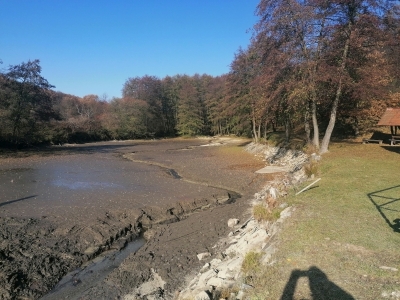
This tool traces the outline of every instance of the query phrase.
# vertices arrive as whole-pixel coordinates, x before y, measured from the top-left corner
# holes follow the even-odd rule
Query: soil
[[[68,145],[15,153],[3,153],[0,159],[0,221],[0,299],[55,299],[117,299],[133,293],[139,285],[154,277],[154,271],[165,281],[164,288],[159,290],[159,299],[171,299],[184,283],[184,277],[205,263],[196,258],[197,253],[208,252],[213,253],[213,245],[230,231],[226,223],[229,218],[244,218],[248,208],[247,201],[265,182],[268,175],[254,173],[265,164],[241,149],[243,140],[189,139],[183,140],[168,140],[98,143],[81,145]],[[50,166],[61,163],[75,170],[81,166],[87,163],[80,173],[81,179],[70,169],[64,172],[72,177],[71,182],[48,173]],[[147,241],[139,250],[119,256],[130,241],[139,239],[143,235]],[[32,169],[37,176],[35,180],[26,180]],[[94,174],[102,174],[88,182],[83,179]],[[92,266],[105,259],[102,268]],[[56,285],[67,274],[62,284]],[[63,290],[62,285],[69,287]]]

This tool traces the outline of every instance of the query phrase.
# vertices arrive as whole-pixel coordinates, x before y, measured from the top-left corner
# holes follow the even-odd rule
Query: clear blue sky
[[[123,84],[130,77],[152,75],[162,78],[167,75],[205,73],[215,76],[227,73],[238,47],[246,48],[252,35],[249,31],[257,20],[254,13],[259,0],[72,0],[0,0],[0,59],[4,62],[0,67],[3,71],[9,66],[35,59],[41,60],[42,74],[51,84],[56,86],[55,90],[81,97],[88,94],[106,95],[110,98],[120,97]]]

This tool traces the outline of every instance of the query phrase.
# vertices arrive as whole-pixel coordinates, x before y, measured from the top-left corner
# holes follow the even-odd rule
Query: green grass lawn
[[[295,190],[291,191],[286,199],[281,200],[294,205],[296,209],[292,217],[284,223],[282,230],[274,241],[278,250],[272,258],[273,263],[248,277],[246,281],[256,287],[253,294],[253,299],[383,299],[382,294],[400,291],[400,147],[382,147],[378,145],[355,143],[336,143],[331,146],[330,152],[324,155],[319,167],[318,177],[322,178],[315,187],[295,196]],[[299,190],[311,182],[307,182],[296,189]],[[394,271],[385,267],[399,269]]]

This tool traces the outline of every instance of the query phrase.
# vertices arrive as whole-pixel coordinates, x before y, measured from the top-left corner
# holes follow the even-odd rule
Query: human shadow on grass
[[[318,268],[313,266],[306,270],[300,270],[296,269],[292,271],[291,275],[285,287],[282,295],[280,300],[293,300],[294,298],[296,287],[299,279],[303,277],[308,278],[310,291],[312,296],[311,300],[335,300],[339,299],[344,300],[356,300],[353,296],[328,279],[325,273]]]
[[[1,203],[0,202],[0,207],[10,204],[17,202],[22,201],[33,198],[37,197],[37,195],[33,195],[31,196],[25,197],[17,199],[11,200]]]
[[[391,221],[394,216],[399,216],[400,210],[400,196],[394,197],[393,194],[400,195],[400,190],[400,185],[399,185],[384,189],[367,194],[370,200],[376,208],[389,227],[393,229],[393,231],[400,233],[400,219],[396,218]],[[399,191],[396,193],[397,188]]]

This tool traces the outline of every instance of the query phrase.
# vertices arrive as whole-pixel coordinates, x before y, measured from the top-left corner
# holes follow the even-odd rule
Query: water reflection
[[[63,187],[68,188],[73,190],[84,189],[89,189],[108,188],[123,188],[123,186],[121,185],[108,182],[100,182],[80,181],[74,181],[63,179],[60,179],[52,181],[52,184],[58,187]]]

